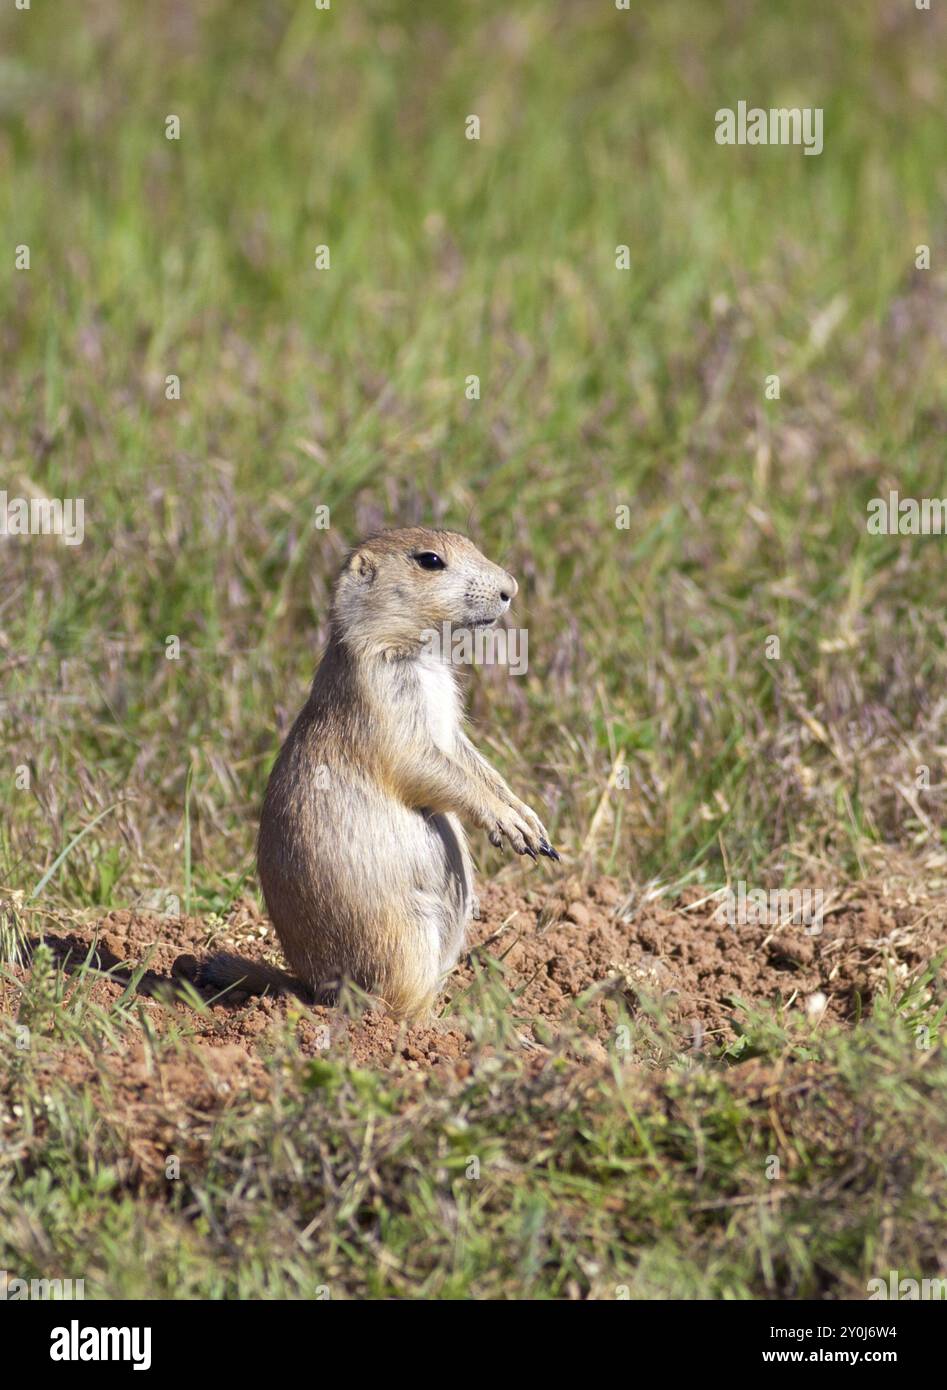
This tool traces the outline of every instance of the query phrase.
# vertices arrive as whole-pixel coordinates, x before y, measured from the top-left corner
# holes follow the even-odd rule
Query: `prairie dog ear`
[[[366,586],[372,583],[377,573],[377,563],[370,553],[363,550],[356,550],[350,557],[346,566],[346,572],[358,583]]]

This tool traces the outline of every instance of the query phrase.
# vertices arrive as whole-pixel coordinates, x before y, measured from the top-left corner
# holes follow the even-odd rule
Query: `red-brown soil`
[[[509,1018],[524,1049],[541,1055],[566,1032],[587,1056],[602,1059],[615,1028],[617,1003],[634,1015],[643,995],[655,1000],[678,1041],[702,1047],[733,1036],[739,1000],[753,1007],[781,1002],[794,1015],[844,1023],[865,1012],[876,989],[888,979],[903,980],[947,943],[947,907],[867,883],[844,890],[828,904],[820,935],[810,935],[803,926],[730,925],[717,920],[716,905],[692,889],[673,905],[624,893],[614,879],[601,878],[589,884],[566,878],[525,890],[511,882],[489,883],[482,888],[482,920],[474,924],[470,954],[449,982],[442,1006],[449,1012],[434,1025],[404,1027],[378,1009],[347,1018],[337,1009],[303,1006],[293,996],[257,997],[236,991],[211,1003],[203,1016],[180,997],[181,980],[193,980],[199,959],[212,950],[228,949],[248,958],[281,962],[272,930],[252,899],[241,899],[212,938],[206,920],[118,910],[83,927],[71,921],[45,938],[58,957],[81,962],[95,940],[98,964],[114,974],[95,985],[102,1003],[122,993],[131,967],[149,960],[139,987],[158,1033],[172,1021],[188,1030],[218,1083],[232,1069],[246,1081],[277,1023],[294,1020],[301,1050],[316,1054],[330,1042],[361,1065],[401,1064],[414,1069],[461,1062],[472,1046],[466,1027],[452,1024],[449,1013],[466,993],[468,1010],[476,1002],[475,967],[497,961],[512,999]],[[0,990],[0,1007],[14,1008],[13,990]]]
[[[623,892],[616,881],[604,877],[588,885],[566,878],[524,889],[520,879],[490,883],[482,890],[483,919],[474,925],[470,954],[450,981],[443,1000],[444,1016],[424,1026],[401,1026],[381,1009],[306,1008],[294,996],[256,997],[235,991],[221,999],[199,990],[208,1005],[202,1013],[187,996],[200,957],[215,949],[279,963],[273,931],[252,899],[241,899],[223,923],[121,910],[83,924],[64,912],[45,938],[58,959],[77,966],[90,954],[104,973],[92,988],[93,1001],[108,1006],[126,990],[132,969],[148,961],[136,991],[149,1029],[118,1035],[136,1042],[104,1051],[47,1041],[38,1057],[40,1067],[94,1096],[125,1134],[124,1176],[160,1175],[166,1152],[200,1159],[216,1116],[247,1089],[262,1101],[273,1083],[267,1068],[289,1024],[304,1055],[348,1057],[358,1065],[396,1069],[411,1089],[434,1070],[448,1085],[463,1081],[494,1044],[476,1036],[479,979],[499,973],[512,1001],[501,1012],[530,1072],[545,1067],[555,1052],[571,1057],[582,1070],[600,1068],[614,1042],[619,1003],[634,1018],[654,1000],[677,1045],[707,1047],[734,1036],[738,999],[753,1007],[782,1003],[790,1020],[849,1023],[868,1008],[874,991],[891,979],[902,982],[947,944],[947,911],[938,896],[919,900],[907,883],[896,890],[878,882],[845,889],[828,908],[820,935],[808,935],[802,926],[730,926],[715,919],[716,905],[692,891],[673,905]],[[0,1012],[17,1015],[21,996],[16,981],[29,967],[0,982]],[[180,1046],[152,1048],[146,1031],[172,1040],[172,1028],[183,1038]],[[460,1006],[474,1023],[466,1025],[449,1013]]]

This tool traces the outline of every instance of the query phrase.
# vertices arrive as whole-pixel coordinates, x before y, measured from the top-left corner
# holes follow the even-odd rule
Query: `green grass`
[[[611,5],[606,1],[346,5],[154,2],[135,11],[46,0],[0,17],[0,487],[85,499],[85,543],[0,541],[1,947],[13,955],[24,897],[63,911],[124,906],[158,892],[219,912],[251,872],[255,817],[273,753],[303,697],[325,635],[328,587],[346,545],[380,523],[436,522],[465,530],[521,579],[516,618],[529,629],[530,672],[518,682],[490,669],[471,678],[476,738],[549,824],[558,846],[630,881],[696,882],[846,882],[893,853],[933,863],[942,848],[943,539],[868,537],[865,506],[875,495],[947,496],[943,135],[947,34],[942,15],[871,3]],[[318,1087],[299,1058],[276,1064],[269,1100],[221,1120],[199,1168],[159,1196],[127,1180],[121,1139],[84,1099],[53,1086],[47,1125],[6,1151],[0,1181],[18,1268],[83,1257],[106,1292],[307,1292],[323,1281],[349,1292],[501,1295],[669,1291],[739,1296],[861,1288],[891,1218],[906,1259],[929,1256],[931,1089],[944,1083],[941,1051],[919,1058],[891,1017],[818,1045],[833,1087],[860,1111],[860,1204],[818,1205],[852,1157],[844,1136],[795,1158],[785,1200],[712,1208],[701,1203],[772,1190],[760,1175],[775,1138],[725,1068],[683,1072],[674,1057],[646,1118],[631,1123],[625,1080],[533,1084],[509,1053],[458,1096],[402,1097],[398,1081],[339,1070]],[[738,103],[824,107],[825,152],[717,147],[713,113]],[[59,1045],[75,1049],[139,1027],[127,1002],[114,1020],[76,1013]],[[459,1175],[450,1118],[460,1114],[491,1164],[475,1188]],[[20,1106],[41,1106],[31,1053],[12,1074]],[[917,1141],[892,1178],[883,1165],[908,1133]],[[317,1180],[324,1151],[339,1165],[332,1190]],[[629,789],[605,790],[618,759],[629,767]],[[504,862],[484,843],[476,847],[484,874]],[[916,244],[931,244],[932,269],[914,270]],[[919,764],[931,767],[931,791],[915,793]],[[481,117],[481,141],[463,138],[469,114]],[[767,374],[780,374],[780,400],[764,398]],[[168,115],[181,117],[180,141],[164,138]],[[313,266],[319,244],[330,246],[331,270]]]
[[[376,523],[431,519],[467,529],[526,580],[518,614],[531,633],[529,676],[475,681],[472,712],[505,768],[550,803],[560,840],[579,846],[617,752],[630,762],[634,794],[615,798],[615,837],[597,847],[612,867],[675,878],[684,870],[721,882],[721,839],[735,871],[759,872],[804,847],[858,873],[856,841],[940,839],[943,798],[929,797],[923,823],[893,788],[937,757],[937,690],[944,677],[940,541],[867,537],[866,502],[895,484],[904,495],[940,495],[944,488],[943,193],[939,180],[942,23],[916,12],[892,31],[883,6],[828,17],[817,3],[766,8],[663,6],[629,16],[603,5],[448,6],[423,23],[407,3],[330,10],[283,3],[235,16],[230,6],[151,5],[132,29],[111,9],[66,29],[54,2],[2,19],[8,94],[0,128],[0,246],[30,245],[33,268],[0,276],[4,373],[0,442],[7,490],[85,497],[88,535],[80,548],[45,540],[5,547],[5,734],[14,762],[32,764],[34,791],[14,796],[4,879],[37,878],[82,820],[121,790],[136,802],[81,847],[58,887],[65,902],[99,901],[103,854],[120,900],[159,879],[183,891],[183,809],[190,766],[194,886],[249,860],[253,819],[279,731],[302,697],[325,633],[326,592],[344,546]],[[826,151],[717,147],[712,116],[719,106],[769,98],[825,107]],[[933,269],[914,271],[916,243],[932,244]],[[464,118],[477,108],[482,140],[464,139]],[[763,399],[767,373],[781,374],[781,400]],[[331,246],[331,270],[314,270],[314,247]],[[630,272],[615,270],[616,244],[632,248]],[[181,140],[164,139],[166,115],[181,116]],[[165,400],[166,375],[181,377],[181,400]],[[781,637],[780,661],[764,658],[766,635]],[[816,715],[830,739],[816,739],[800,713]],[[168,634],[181,638],[181,661],[164,658]],[[330,507],[331,529],[313,528],[316,506]],[[481,376],[481,400],[464,398],[470,373]],[[615,528],[616,505],[631,506],[630,529]]]
[[[263,1090],[166,1112],[150,1137],[140,1088],[124,1069],[129,1043],[143,1043],[158,1096],[188,1051],[179,1028],[157,1037],[145,1006],[128,997],[108,1012],[90,1001],[91,973],[66,979],[41,955],[16,1023],[30,1030],[29,1046],[17,1045],[10,1019],[0,1036],[18,1107],[17,1182],[0,1183],[0,1256],[19,1277],[85,1277],[90,1294],[115,1297],[764,1298],[862,1297],[877,1271],[936,1269],[945,1169],[942,1099],[947,1073],[942,1047],[916,1048],[917,999],[886,997],[858,1033],[788,1030],[764,1017],[745,1020],[747,1050],[762,1060],[759,1072],[681,1058],[662,1068],[641,1068],[643,1053],[662,1054],[661,1031],[633,1022],[631,1050],[613,1049],[605,1071],[562,1058],[530,1076],[516,1047],[498,1043],[507,1002],[499,996],[471,1017],[486,1035],[467,1079],[449,1084],[359,1068],[337,1058],[307,1059],[298,1052],[290,1026],[267,1051]],[[87,1084],[55,1075],[63,1049],[89,1062]]]

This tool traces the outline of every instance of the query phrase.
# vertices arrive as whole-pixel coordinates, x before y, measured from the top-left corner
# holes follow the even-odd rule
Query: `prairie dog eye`
[[[412,557],[419,566],[423,569],[432,571],[446,569],[445,561],[437,554],[433,552],[419,552]]]

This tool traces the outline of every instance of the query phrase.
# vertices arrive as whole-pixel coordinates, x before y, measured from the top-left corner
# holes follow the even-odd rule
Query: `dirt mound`
[[[103,1004],[123,992],[134,969],[145,966],[136,990],[147,999],[155,1031],[184,1026],[209,1065],[197,1088],[227,1086],[229,1071],[252,1080],[278,1023],[293,1022],[302,1051],[315,1056],[339,1048],[360,1065],[402,1065],[417,1070],[444,1064],[464,1075],[474,1042],[457,1011],[472,1012],[485,979],[498,978],[509,994],[508,1019],[523,1047],[541,1059],[566,1031],[585,1055],[603,1061],[621,1007],[634,1016],[645,999],[654,1000],[681,1044],[698,1047],[734,1037],[740,1001],[752,1007],[775,1004],[828,1021],[849,1022],[864,1012],[879,985],[906,978],[947,944],[947,909],[870,883],[851,887],[827,902],[821,923],[728,924],[718,902],[692,891],[674,903],[622,890],[614,879],[601,878],[589,885],[567,877],[532,889],[512,881],[484,885],[481,921],[474,924],[470,952],[448,984],[443,1017],[430,1026],[404,1027],[379,1010],[348,1017],[338,1009],[304,1007],[293,997],[254,997],[236,990],[219,999],[209,990],[196,990],[208,1004],[204,1013],[192,1007],[199,960],[210,951],[228,949],[250,959],[280,963],[274,934],[252,898],[241,899],[222,922],[120,910],[82,927],[71,923],[45,937],[58,958],[79,964],[93,947],[93,962],[109,973],[94,989]],[[14,1008],[14,991],[0,993],[0,1007]],[[126,1058],[130,1085],[140,1059]]]

